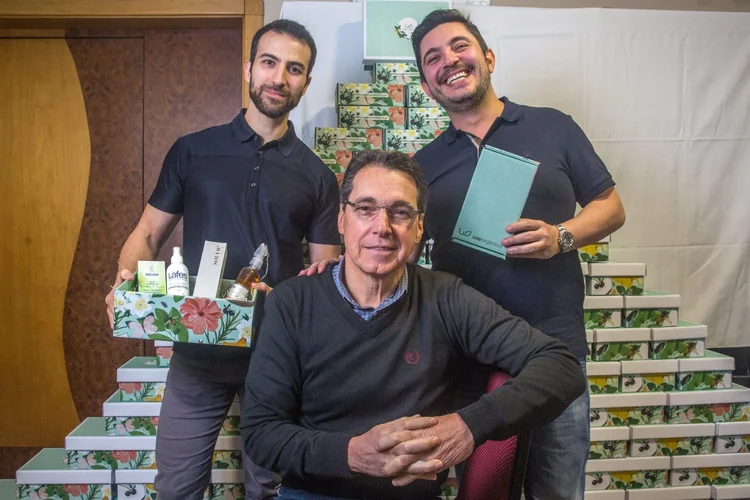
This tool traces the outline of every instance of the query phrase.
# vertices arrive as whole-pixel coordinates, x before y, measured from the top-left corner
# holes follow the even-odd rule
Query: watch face
[[[561,226],[558,226],[559,234],[558,244],[559,244],[561,252],[564,253],[572,250],[573,244],[573,236],[568,230]]]

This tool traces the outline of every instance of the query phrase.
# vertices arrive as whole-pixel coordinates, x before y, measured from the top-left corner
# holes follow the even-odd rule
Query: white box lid
[[[665,488],[654,488],[628,491],[628,500],[705,500],[710,498],[711,494],[711,486],[706,485],[702,486],[669,487]]]
[[[741,484],[737,485],[724,485],[718,486],[712,485],[712,498],[718,500],[741,500],[746,498],[750,498],[750,484]]]
[[[30,460],[16,472],[16,483],[21,484],[112,484],[112,470],[68,470],[64,460],[66,456],[66,450],[61,448],[45,448]]]
[[[586,370],[587,376],[603,376],[620,375],[620,362],[586,362]]]
[[[104,402],[102,414],[105,417],[122,417],[145,416],[159,416],[161,407],[161,402],[123,402],[119,400],[119,391],[117,391]],[[228,412],[228,416],[240,416],[239,402],[236,399],[232,404]]]
[[[623,309],[624,301],[622,296],[616,295],[618,296],[584,296],[583,310],[610,309]]]
[[[716,423],[716,435],[719,436],[744,435],[750,435],[750,421],[743,421],[739,422],[728,422]]]
[[[665,328],[656,328],[652,329],[652,340],[656,341],[669,340],[692,339],[706,338],[708,335],[707,326],[703,325],[686,322],[680,320],[676,326]]]
[[[681,296],[677,294],[668,294],[663,292],[653,291],[649,291],[639,296],[624,296],[624,309],[644,309],[667,308],[679,308],[681,304]]]
[[[646,263],[618,263],[609,261],[611,262],[604,262],[590,263],[589,276],[604,276],[608,277],[617,276],[629,277],[634,276],[646,276]]]
[[[584,276],[588,276],[589,274],[589,264],[582,261],[581,266],[582,273]]]
[[[724,355],[707,349],[704,357],[689,358],[679,359],[679,372],[706,371],[731,371],[735,369],[735,361],[733,357]]]
[[[153,484],[155,477],[159,469],[120,469],[115,471],[116,484]],[[241,469],[213,469],[211,472],[211,483],[240,483],[244,482],[244,471]]]
[[[588,460],[586,467],[586,472],[614,472],[625,471],[648,470],[664,470],[670,468],[670,457],[635,457],[633,458],[607,459]]]
[[[692,455],[682,456],[678,456],[672,457],[672,469],[699,468],[726,467],[735,466],[750,466],[750,453],[733,453],[729,454]]]
[[[678,366],[678,361],[674,359],[667,360],[647,360],[621,361],[621,373],[626,374],[671,373],[677,372]]]
[[[158,341],[154,341],[154,346],[157,347],[171,347],[173,346],[173,342],[171,341],[162,341],[156,340]]]
[[[601,441],[625,441],[629,439],[630,435],[629,427],[625,426],[618,426],[614,427],[590,427],[590,441],[594,442]]]
[[[666,393],[668,396],[668,404],[671,406],[680,406],[698,404],[744,403],[750,402],[750,389],[741,386],[737,384],[733,384],[731,389],[691,391],[673,391]]]
[[[594,330],[592,329],[587,329],[586,332],[587,343],[592,343],[594,340]]]
[[[651,338],[651,332],[650,328],[611,328],[609,329],[595,329],[594,338],[596,342],[630,342],[634,341],[643,342],[648,342]]]
[[[667,393],[652,392],[652,393],[645,392],[641,393],[622,393],[616,394],[590,395],[590,408],[611,408],[628,407],[651,406],[663,406],[667,404]]]
[[[715,424],[709,423],[704,424],[683,424],[661,425],[640,425],[630,427],[630,439],[636,439],[669,438],[698,437],[713,436],[715,433]]]
[[[117,382],[166,382],[168,367],[159,365],[157,357],[135,357],[117,369]]]
[[[584,500],[626,500],[626,492],[623,490],[602,490],[598,491],[584,491]]]

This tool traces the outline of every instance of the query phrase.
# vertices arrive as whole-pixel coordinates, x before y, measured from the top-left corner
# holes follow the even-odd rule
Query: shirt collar
[[[351,295],[343,281],[341,274],[344,268],[345,262],[345,256],[340,261],[333,266],[332,273],[334,282],[339,292],[355,311],[362,311],[372,308],[362,308]],[[374,311],[379,311],[390,305],[400,298],[408,289],[408,266],[404,266],[404,271],[397,287],[392,294],[383,301]]]
[[[515,122],[519,120],[522,114],[522,110],[521,106],[511,101],[506,97],[501,97],[500,99],[504,104],[504,108],[500,116],[496,120],[503,120],[509,122]],[[445,132],[441,135],[450,145],[457,139],[459,134],[461,131],[455,128],[451,122]]]
[[[288,129],[280,139],[266,143],[263,147],[267,149],[274,146],[278,146],[279,151],[286,157],[290,156],[297,142],[297,138],[292,121],[287,121]],[[245,118],[246,109],[243,108],[233,121],[232,126],[236,137],[242,142],[250,141],[256,137],[260,138],[256,132],[250,127]]]

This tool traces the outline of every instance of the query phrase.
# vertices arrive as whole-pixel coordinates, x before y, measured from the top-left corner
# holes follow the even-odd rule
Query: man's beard
[[[262,85],[258,87],[254,87],[251,82],[249,92],[251,100],[259,111],[264,115],[273,119],[279,118],[287,114],[297,106],[301,98],[301,94],[297,95],[285,90],[280,86],[275,86],[271,84]],[[270,102],[269,98],[264,98],[263,94],[266,89],[269,89],[281,93],[287,100],[282,100],[277,103]]]
[[[485,98],[491,86],[491,81],[489,71],[485,72],[483,66],[475,73],[478,80],[478,86],[470,93],[456,97],[449,97],[442,93],[437,85],[432,98],[439,103],[447,112],[465,112],[473,109],[479,106]],[[470,72],[474,71],[476,67],[473,65],[465,65],[464,69]],[[449,72],[453,72],[452,68]]]

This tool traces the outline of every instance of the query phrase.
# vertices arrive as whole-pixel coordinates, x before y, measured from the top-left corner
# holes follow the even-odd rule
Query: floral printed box
[[[357,151],[347,150],[341,150],[321,152],[322,151],[313,150],[314,154],[320,158],[323,162],[336,176],[339,186],[342,184],[345,171]]]
[[[646,360],[648,357],[648,351],[649,341],[651,333],[649,329],[595,329],[594,334],[594,342],[592,354],[593,361],[617,361]]]
[[[383,129],[379,128],[349,128],[315,127],[315,150],[319,152],[333,152],[345,150],[350,152],[383,149],[384,135]]]
[[[623,296],[585,296],[583,305],[584,313],[584,324],[586,329],[620,328],[622,321]]]
[[[158,365],[162,367],[168,367],[170,363],[173,352],[173,342],[169,341],[154,341],[154,344],[156,352],[156,357],[158,361]]]
[[[102,411],[105,422],[105,435],[110,436],[155,436],[157,431],[161,406],[161,402],[121,402],[117,392],[104,402]],[[219,435],[237,436],[240,434],[239,425],[239,404],[236,400],[230,408]]]
[[[680,359],[677,381],[677,389],[683,391],[707,390],[716,389],[729,389],[732,385],[732,372],[735,368],[734,358],[706,349],[704,358],[694,358]]]
[[[677,360],[645,360],[641,361],[625,361],[621,362],[621,369],[622,373],[620,390],[623,392],[640,392],[671,391],[675,389],[675,374],[678,368],[678,364]]]
[[[587,280],[586,294],[595,296],[604,295],[641,295],[644,290],[644,283],[646,271],[646,265],[637,263],[591,263]]]
[[[631,442],[630,457],[653,456],[673,456],[707,454],[711,453],[715,428],[714,424],[684,424],[680,425],[655,425],[639,426],[630,428],[630,436]]]
[[[135,357],[117,369],[117,379],[121,401],[144,402],[155,402],[162,401],[165,388],[168,369],[160,365],[157,357]]]
[[[338,83],[336,93],[336,104],[346,106],[392,106],[401,107],[405,106],[405,89],[404,85],[397,84],[363,83]]]
[[[711,485],[712,494],[711,499],[722,500],[750,500],[750,485]]]
[[[587,362],[592,361],[592,354],[594,334],[594,330],[590,329],[586,329],[586,333],[588,352],[585,359]]]
[[[588,362],[586,368],[586,372],[589,385],[589,390],[590,394],[609,394],[619,392],[620,362]]]
[[[408,108],[407,115],[407,123],[405,128],[410,129],[443,130],[447,129],[450,123],[450,118],[445,110],[439,107],[423,107],[419,108]]]
[[[134,280],[125,282],[116,289],[114,300],[114,336],[155,340],[247,347],[251,345],[254,301],[228,301],[230,300],[142,293],[137,292],[137,274]],[[233,280],[222,280],[220,296],[233,284]],[[194,277],[190,277],[191,290],[194,285]]]
[[[592,427],[590,430],[590,437],[589,460],[617,458],[625,458],[627,455],[628,445],[630,434],[630,428],[624,427]]]
[[[660,424],[664,422],[664,415],[667,398],[666,393],[653,393],[612,394],[596,395],[590,396],[590,427],[626,426],[654,424]]]
[[[708,334],[706,325],[695,324],[683,321],[679,321],[678,325],[671,328],[656,328],[652,330],[652,338],[649,356],[652,359],[673,359],[697,357],[703,357],[705,354],[705,340]]]
[[[440,107],[440,104],[425,93],[421,84],[410,84],[406,86],[406,106],[410,108],[416,108],[420,107],[424,108],[429,107]]]
[[[605,459],[588,461],[586,467],[586,490],[607,490],[611,489],[624,490],[651,488],[663,488],[667,486],[668,482],[670,463],[670,457],[644,457],[640,458]]]
[[[115,480],[117,484],[117,499],[152,500],[157,500],[157,495],[153,484],[158,471],[155,469],[147,470],[119,470],[115,472]],[[211,500],[210,488],[204,491],[203,500]],[[217,470],[212,471],[212,481]],[[223,473],[228,471],[218,471]]]
[[[685,486],[683,487],[676,487],[649,489],[632,490],[628,491],[628,500],[711,500],[711,486]]]
[[[414,154],[432,141],[442,133],[442,130],[410,129],[403,130],[392,130],[386,131],[386,148],[390,150],[395,150],[410,154]]]
[[[639,296],[624,296],[624,308],[622,320],[622,326],[632,328],[650,328],[673,327],[678,324],[679,316],[678,312],[681,302],[681,295],[671,294],[655,291],[648,291]]]
[[[609,242],[605,241],[579,247],[578,252],[579,260],[584,263],[605,262],[609,260]]]
[[[734,453],[750,453],[750,422],[726,422],[716,424],[716,435],[714,452],[719,454]]]
[[[421,84],[421,78],[416,63],[390,63],[376,62],[373,67],[373,82],[384,84]]]
[[[67,450],[59,448],[45,448],[17,471],[16,476],[18,499],[23,500],[39,499],[58,500],[103,500],[112,498],[112,480],[111,471],[105,470],[68,470],[64,461]]]
[[[746,484],[750,482],[750,454],[716,454],[708,455],[672,457],[672,464],[673,472],[670,482],[672,486],[706,485]]]
[[[717,391],[713,390],[695,391],[675,391],[667,393],[668,397],[668,406],[666,416],[666,421],[671,424],[678,423],[710,423],[747,421],[750,414],[750,389],[734,384],[731,389]]]
[[[405,126],[406,117],[405,108],[401,107],[371,106],[339,106],[337,111],[338,121],[338,127],[342,128],[367,129],[373,128],[388,129],[400,129],[409,128]]]

